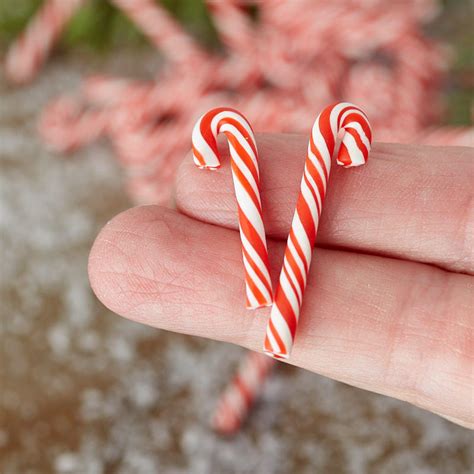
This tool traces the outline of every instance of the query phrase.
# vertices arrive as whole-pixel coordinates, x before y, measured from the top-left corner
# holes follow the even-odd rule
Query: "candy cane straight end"
[[[249,310],[253,310],[269,307],[273,306],[271,302],[262,304],[257,304],[251,303],[247,301],[245,307],[245,308]]]
[[[270,325],[271,320],[267,328],[267,332],[265,337],[264,346],[263,350],[264,354],[277,360],[285,360],[289,359],[291,348],[293,342],[292,338],[287,338],[286,344],[282,341],[280,336],[273,326],[273,323]],[[274,317],[273,308],[272,309],[271,317]],[[280,332],[280,333],[284,331],[284,327]]]
[[[342,102],[327,106],[317,118],[313,126],[308,148],[300,191],[285,252],[284,260],[264,342],[264,352],[278,359],[286,359],[290,356],[295,337],[314,246],[331,167],[331,160],[335,154],[337,164],[347,168],[366,164],[370,150],[372,139],[372,131],[365,113],[353,104]]]
[[[221,107],[213,109],[203,115],[197,122],[192,133],[193,161],[199,168],[204,169],[216,170],[220,165],[220,158],[217,143],[217,135],[222,132],[226,135],[230,150],[232,175],[238,208],[240,234],[241,238],[243,259],[245,271],[246,305],[247,309],[254,309],[272,305],[273,297],[270,275],[268,256],[260,195],[260,182],[258,166],[258,154],[254,134],[248,121],[241,113],[234,109]]]

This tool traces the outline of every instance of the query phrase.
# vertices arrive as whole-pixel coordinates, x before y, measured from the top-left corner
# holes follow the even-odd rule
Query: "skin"
[[[348,170],[333,166],[294,348],[289,363],[358,387],[395,397],[436,413],[466,427],[474,428],[473,367],[474,346],[473,339],[474,210],[473,201],[474,149],[457,147],[426,147],[375,143],[367,166]],[[92,248],[89,264],[90,281],[97,296],[107,307],[126,318],[163,329],[220,340],[261,352],[269,308],[251,313],[244,308],[244,284],[237,216],[227,148],[222,142],[222,168],[214,173],[196,169],[189,155],[180,166],[176,187],[176,211],[155,206],[133,208],[119,215],[104,227]],[[277,281],[303,168],[307,139],[303,135],[257,135],[262,186],[262,198],[274,287]]]

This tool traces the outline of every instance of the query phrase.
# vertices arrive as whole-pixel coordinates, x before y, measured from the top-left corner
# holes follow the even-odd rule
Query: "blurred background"
[[[366,110],[378,141],[473,146],[472,97],[474,78],[472,43],[473,5],[470,1],[294,0],[211,0],[0,0],[0,218],[2,261],[0,276],[0,473],[316,473],[469,473],[474,467],[471,433],[436,416],[393,399],[373,394],[280,363],[265,384],[259,403],[239,432],[222,438],[209,425],[219,394],[246,353],[239,348],[144,327],[113,315],[96,300],[89,287],[86,268],[88,252],[98,230],[117,213],[135,204],[152,203],[172,205],[171,192],[175,169],[190,146],[190,132],[197,117],[215,105],[231,105],[242,111],[258,131],[308,132],[316,114],[326,105],[337,100],[351,100]]]

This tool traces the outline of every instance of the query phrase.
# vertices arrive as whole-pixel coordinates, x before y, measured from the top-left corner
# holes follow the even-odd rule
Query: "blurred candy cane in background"
[[[238,431],[242,424],[246,419],[252,406],[260,394],[275,362],[274,360],[266,356],[249,350],[240,363],[236,373],[228,385],[224,390],[219,400],[214,414],[212,420],[212,425],[215,430],[220,433],[230,435]]]
[[[154,80],[146,81],[112,77],[86,78],[78,93],[74,120],[64,120],[62,132],[60,115],[51,120],[48,115],[57,113],[57,107],[47,107],[41,120],[40,134],[57,151],[70,151],[104,135],[109,139],[132,183],[127,188],[134,202],[169,204],[171,187],[177,165],[189,148],[192,124],[207,109],[224,103],[244,111],[257,131],[307,132],[315,112],[336,100],[349,100],[360,104],[370,117],[379,141],[418,142],[440,144],[443,136],[449,136],[449,144],[466,143],[470,134],[464,130],[435,131],[443,113],[441,93],[451,58],[448,48],[423,35],[424,24],[434,18],[440,9],[435,0],[399,1],[389,7],[379,0],[325,2],[314,0],[268,0],[257,2],[238,0],[219,1],[205,0],[226,54],[212,54],[204,50],[171,16],[158,2],[151,0],[110,0],[130,18],[164,57],[165,62]],[[11,81],[23,82],[36,72],[68,19],[83,2],[79,0],[46,0],[24,35],[12,46],[7,56],[6,68]],[[14,64],[30,64],[29,74],[15,73]],[[248,12],[248,5],[257,5],[258,13],[256,20]],[[96,127],[98,122],[105,119],[107,126]]]
[[[381,0],[340,0],[329,2],[322,0],[204,0],[225,52],[211,53],[205,49],[155,0],[111,0],[144,34],[163,57],[164,63],[151,80],[97,76],[86,78],[77,92],[57,99],[43,111],[39,124],[39,132],[48,146],[60,153],[70,152],[106,136],[114,150],[126,176],[126,190],[136,204],[171,204],[171,190],[178,164],[191,147],[191,130],[198,117],[211,108],[225,104],[244,112],[256,131],[308,133],[315,114],[329,104],[340,100],[355,102],[369,115],[376,140],[439,145],[473,145],[473,127],[440,127],[443,116],[443,96],[453,59],[448,47],[426,36],[424,27],[440,13],[440,4],[435,0],[402,0],[388,4]],[[20,84],[32,79],[39,71],[54,43],[71,17],[87,0],[45,0],[26,30],[10,48],[5,61],[6,75],[11,82]]]
[[[5,72],[7,77],[14,83],[25,83],[32,79],[38,72],[41,68],[56,40],[60,35],[70,19],[81,5],[85,3],[85,0],[47,0],[41,7],[34,18],[28,25],[24,32],[9,49],[5,61]]]

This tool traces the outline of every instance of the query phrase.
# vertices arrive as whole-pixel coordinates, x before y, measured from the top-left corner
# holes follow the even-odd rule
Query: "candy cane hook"
[[[337,164],[346,168],[365,164],[368,158],[372,139],[371,127],[365,114],[353,104],[342,102],[329,106],[323,110],[314,123],[308,149],[300,191],[285,252],[284,260],[265,338],[264,351],[276,358],[289,358],[296,331],[314,245],[331,166],[331,160],[337,149]],[[338,149],[338,135],[343,132],[344,133]]]
[[[193,129],[192,138],[194,163],[201,168],[215,170],[220,166],[220,162],[217,144],[217,135],[222,132],[227,136],[230,152],[232,173],[238,208],[240,233],[245,271],[246,295],[246,305],[248,310],[271,305],[273,300],[267,250],[260,195],[260,184],[257,147],[252,129],[246,118],[239,112],[230,108],[217,108],[209,111],[200,118]]]

